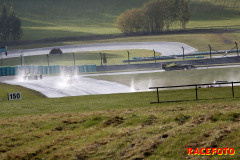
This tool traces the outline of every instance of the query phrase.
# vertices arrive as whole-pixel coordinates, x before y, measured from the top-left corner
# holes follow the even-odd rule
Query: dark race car
[[[176,64],[175,63],[171,64],[166,66],[167,65],[163,65],[163,67],[162,67],[165,71],[178,70],[189,70],[197,68],[198,67],[193,66],[195,65],[187,64]]]

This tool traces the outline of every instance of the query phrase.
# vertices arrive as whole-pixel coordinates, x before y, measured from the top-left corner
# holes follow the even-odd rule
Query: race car
[[[165,71],[178,70],[188,70],[198,68],[196,66],[189,64],[179,64],[174,63],[167,65],[163,65],[162,67]]]
[[[210,85],[205,86],[205,88],[219,87],[227,86],[228,85],[224,83],[228,83],[228,81],[218,81],[214,80],[212,84]]]
[[[62,84],[66,84],[69,85],[77,83],[78,81],[77,77],[73,75],[69,74],[70,75],[62,76],[61,75],[60,81]]]
[[[42,74],[38,74],[28,73],[29,74],[25,74],[24,79],[25,80],[36,80],[44,78],[43,77],[43,75]]]

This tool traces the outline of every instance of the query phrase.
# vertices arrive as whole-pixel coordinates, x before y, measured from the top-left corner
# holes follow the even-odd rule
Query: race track
[[[47,97],[51,98],[72,96],[87,95],[108,94],[119,93],[125,93],[134,91],[134,90],[127,86],[113,82],[106,81],[102,80],[98,80],[90,78],[79,76],[74,76],[76,77],[69,79],[71,80],[64,78],[66,77],[54,76],[47,76],[42,79],[36,80],[24,80],[21,78],[13,78],[10,80],[0,80],[4,83],[15,85],[19,85],[27,88],[35,90],[43,94]]]
[[[50,98],[71,96],[88,95],[105,94],[120,93],[135,92],[135,89],[115,82],[112,82],[90,78],[83,76],[76,75],[70,82],[65,77],[55,76],[46,76],[41,80],[22,80],[23,77],[19,78],[14,77],[10,78],[0,77],[1,82],[9,84],[18,85],[35,90],[41,93]],[[155,50],[156,52],[160,52],[164,56],[182,54],[182,47],[184,47],[186,54],[191,53],[196,51],[196,49],[185,44],[178,42],[122,42],[118,43],[106,43],[88,44],[76,45],[60,46],[50,47],[31,49],[21,50],[9,51],[7,56],[3,55],[3,58],[19,57],[21,53],[25,56],[38,55],[48,54],[52,48],[60,48],[64,53],[75,52],[93,51],[114,50],[121,50],[138,49]]]
[[[185,53],[186,54],[191,53],[196,51],[198,50],[194,48],[183,43],[177,42],[121,42],[117,43],[105,43],[87,44],[75,45],[59,46],[40,48],[32,49],[18,50],[8,51],[8,56],[3,55],[3,58],[19,57],[21,53],[25,56],[40,55],[47,54],[54,48],[60,48],[63,52],[64,53],[81,52],[92,51],[115,50],[120,50],[139,49],[154,50],[157,52],[162,53],[163,56],[176,55],[182,54],[182,47],[184,47]]]
[[[46,76],[41,80],[23,80],[23,77],[18,77],[10,76],[0,77],[0,82],[15,85],[19,85],[31,89],[35,90],[43,94],[47,97],[51,98],[64,97],[73,96],[90,95],[107,94],[120,93],[139,92],[135,89],[134,85],[130,87],[116,82],[105,81],[105,80],[94,79],[95,76],[110,75],[121,75],[150,73],[154,73],[165,72],[164,70],[145,70],[143,71],[128,71],[124,72],[104,73],[89,74],[81,75],[77,75],[72,78],[70,83],[65,77],[57,76]],[[222,66],[204,67],[200,67],[196,69],[224,68],[240,67],[240,65],[232,65],[230,66]],[[148,91],[148,87],[144,86],[145,89],[141,91]],[[148,86],[151,87],[153,86]]]

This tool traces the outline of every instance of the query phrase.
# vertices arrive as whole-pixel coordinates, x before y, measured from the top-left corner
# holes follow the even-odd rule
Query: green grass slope
[[[191,14],[191,20],[188,25],[187,27],[202,27],[219,26],[223,26],[240,25],[239,21],[240,13],[240,1],[238,0],[189,0],[189,6]]]
[[[23,40],[27,40],[47,38],[58,37],[76,36],[98,34],[106,34],[119,33],[119,30],[114,26],[114,22],[119,15],[126,10],[136,7],[139,7],[149,0],[125,0],[121,1],[115,0],[71,0],[67,1],[61,0],[50,0],[52,1],[44,0],[39,1],[23,0],[12,0],[9,4],[13,3],[16,13],[21,19],[23,23],[24,35]],[[239,16],[240,18],[240,0],[188,0],[191,13],[191,20],[187,26],[187,28],[233,25],[240,25]]]
[[[24,33],[24,39],[33,39],[70,36],[82,35],[101,34],[105,34],[118,33],[119,31],[113,26],[114,22],[118,15],[128,9],[141,6],[141,5],[148,0],[129,0],[125,1],[111,0],[105,0],[101,1],[95,0],[71,0],[67,1],[63,0],[43,0],[39,1],[23,0],[19,1],[17,0],[13,0],[14,7],[17,14],[21,19],[23,23]]]
[[[58,98],[49,99],[38,95],[38,93],[19,87],[0,84],[1,89],[0,100],[0,159],[177,159],[233,159],[240,159],[239,135],[240,122],[239,87],[236,87],[236,94],[237,98],[225,97],[228,92],[232,89],[228,88],[218,88],[202,89],[200,93],[205,93],[198,102],[194,100],[194,89],[186,90],[176,90],[159,92],[162,99],[177,97],[181,99],[187,98],[194,101],[187,101],[155,104],[150,104],[151,101],[156,101],[156,92],[148,92],[125,94],[102,95]],[[236,153],[232,156],[228,155],[216,156],[187,156],[187,147],[235,148]],[[7,101],[6,96],[9,91],[18,91],[21,90],[23,95],[23,99],[19,101]],[[220,99],[212,99],[211,94],[226,98]]]

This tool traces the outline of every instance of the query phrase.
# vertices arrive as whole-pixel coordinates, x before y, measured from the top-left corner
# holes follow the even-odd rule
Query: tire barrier
[[[16,76],[17,74],[21,74],[36,73],[38,68],[39,67],[32,65],[26,66],[20,65],[19,64],[16,68]]]
[[[20,66],[12,67],[0,67],[0,76],[9,76],[21,74],[26,74],[31,73],[44,75],[51,74],[59,74],[63,73],[76,74],[86,72],[97,72],[97,66],[95,65],[91,65],[73,66],[61,66],[57,65],[49,66],[36,66],[32,65],[26,66],[18,65]]]
[[[60,66],[60,74],[62,75],[66,75],[70,74],[71,75],[75,75],[79,73],[78,70],[78,66]]]
[[[53,66],[38,66],[38,74],[59,74],[60,72],[60,66],[59,65],[55,65]]]
[[[16,75],[16,69],[17,71],[16,67],[0,67],[0,76],[7,76]]]
[[[95,65],[81,65],[83,66],[78,66],[78,69],[80,73],[85,72],[97,72],[98,70],[97,71],[97,66]]]
[[[154,57],[132,57],[132,59],[127,60],[123,60],[123,63],[134,62],[149,61],[154,61],[155,59],[158,60],[162,60],[177,59],[173,56],[158,56]]]

